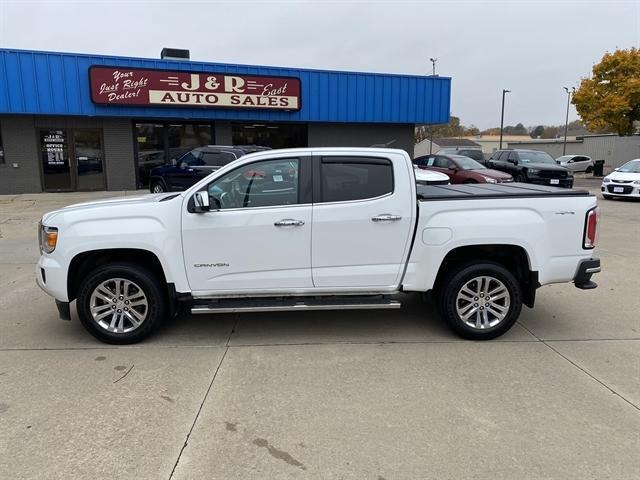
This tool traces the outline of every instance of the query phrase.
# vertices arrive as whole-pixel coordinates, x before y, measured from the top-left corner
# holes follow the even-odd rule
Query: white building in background
[[[430,140],[428,139],[423,140],[415,145],[413,158],[430,154],[431,153],[435,154],[440,148],[480,148],[480,145],[474,141],[467,138],[434,138],[432,146]]]
[[[486,157],[490,156],[494,152],[499,149],[500,141],[500,135],[479,135],[477,136],[469,136],[464,138],[472,141],[480,145],[481,148]],[[507,142],[513,142],[531,140],[530,135],[503,135],[503,139],[502,148],[507,148]]]
[[[600,135],[585,135],[567,139],[566,154],[586,155],[595,160],[605,160],[605,167],[616,168],[632,159],[640,158],[640,135],[622,137],[615,134],[604,134]],[[545,151],[555,158],[559,158],[562,154],[564,138],[554,139],[530,139],[523,141],[509,141],[507,147],[515,149],[529,149]]]

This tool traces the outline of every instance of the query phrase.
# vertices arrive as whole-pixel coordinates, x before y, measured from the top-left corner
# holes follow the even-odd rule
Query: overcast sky
[[[0,47],[147,57],[158,58],[162,47],[188,48],[194,60],[361,71],[419,74],[431,74],[430,57],[437,57],[437,74],[452,77],[452,114],[460,116],[463,124],[486,128],[499,125],[501,92],[504,87],[511,90],[506,103],[505,124],[560,124],[564,122],[566,95],[562,86],[576,86],[606,51],[640,45],[640,0],[612,1],[429,1],[195,1],[50,1],[0,0]],[[570,119],[578,118],[572,107]]]

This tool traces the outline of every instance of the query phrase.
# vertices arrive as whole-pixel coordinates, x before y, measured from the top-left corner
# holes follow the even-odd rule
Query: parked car
[[[573,173],[568,169],[557,164],[554,158],[546,152],[534,150],[514,149],[496,151],[487,162],[488,167],[511,174],[514,178],[516,182],[556,186],[567,188],[572,188],[574,181]]]
[[[442,173],[448,176],[452,184],[471,183],[504,183],[513,182],[513,178],[510,174],[495,170],[490,169],[476,161],[468,157],[459,155],[438,155],[429,155],[415,158],[413,162],[421,169]]]
[[[565,155],[560,157],[556,158],[556,162],[560,165],[569,169],[574,172],[580,172],[591,173],[593,170],[595,165],[593,160],[589,156],[581,155]]]
[[[35,270],[38,285],[54,298],[61,318],[70,319],[70,302],[75,301],[79,319],[88,331],[102,341],[118,344],[138,342],[149,335],[168,317],[187,307],[194,313],[218,314],[236,312],[365,309],[398,309],[402,304],[393,293],[434,291],[443,318],[454,331],[465,338],[490,339],[507,332],[516,321],[524,304],[533,308],[537,288],[546,284],[572,282],[581,290],[597,287],[590,277],[600,270],[600,261],[592,256],[597,236],[598,213],[595,196],[586,191],[566,190],[537,185],[478,185],[472,190],[463,185],[422,186],[415,183],[411,159],[404,150],[381,148],[303,148],[252,153],[224,166],[183,192],[104,200],[67,207],[44,215],[39,224],[41,256]],[[554,212],[571,210],[575,214],[558,216]]]
[[[610,199],[614,197],[625,197],[640,198],[640,159],[634,159],[617,168],[610,174],[604,177],[601,188],[602,194],[605,199]]]
[[[266,147],[261,147],[252,145],[232,146],[225,146],[212,145],[196,148],[186,153],[178,159],[159,167],[152,169],[149,178],[149,188],[152,193],[159,193],[171,191],[181,191],[185,190],[214,171],[248,153],[270,149]]]
[[[468,157],[473,159],[482,164],[484,164],[486,160],[483,151],[479,148],[458,147],[454,148],[443,148],[437,151],[435,155],[460,155]]]
[[[450,184],[450,179],[446,174],[434,171],[420,169],[417,165],[414,164],[414,174],[417,184],[422,185],[446,185]]]

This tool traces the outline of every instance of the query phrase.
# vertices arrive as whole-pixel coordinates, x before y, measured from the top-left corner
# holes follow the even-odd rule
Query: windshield
[[[626,163],[618,169],[618,172],[629,173],[640,173],[640,159],[636,159]]]
[[[526,163],[549,164],[556,164],[556,161],[548,153],[540,151],[520,151],[518,152],[521,163]]]
[[[572,155],[567,155],[559,157],[555,160],[559,162],[571,160],[574,156]]]
[[[477,170],[486,169],[486,167],[475,160],[465,156],[457,156],[453,158],[457,164],[461,169],[466,170]]]

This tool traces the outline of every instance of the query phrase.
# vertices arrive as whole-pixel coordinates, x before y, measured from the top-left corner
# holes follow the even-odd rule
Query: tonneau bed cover
[[[417,185],[417,197],[419,201],[434,200],[445,200],[510,198],[548,197],[557,196],[590,196],[591,194],[585,190],[577,190],[533,184],[519,183],[510,183],[508,184],[470,184],[448,185]]]

